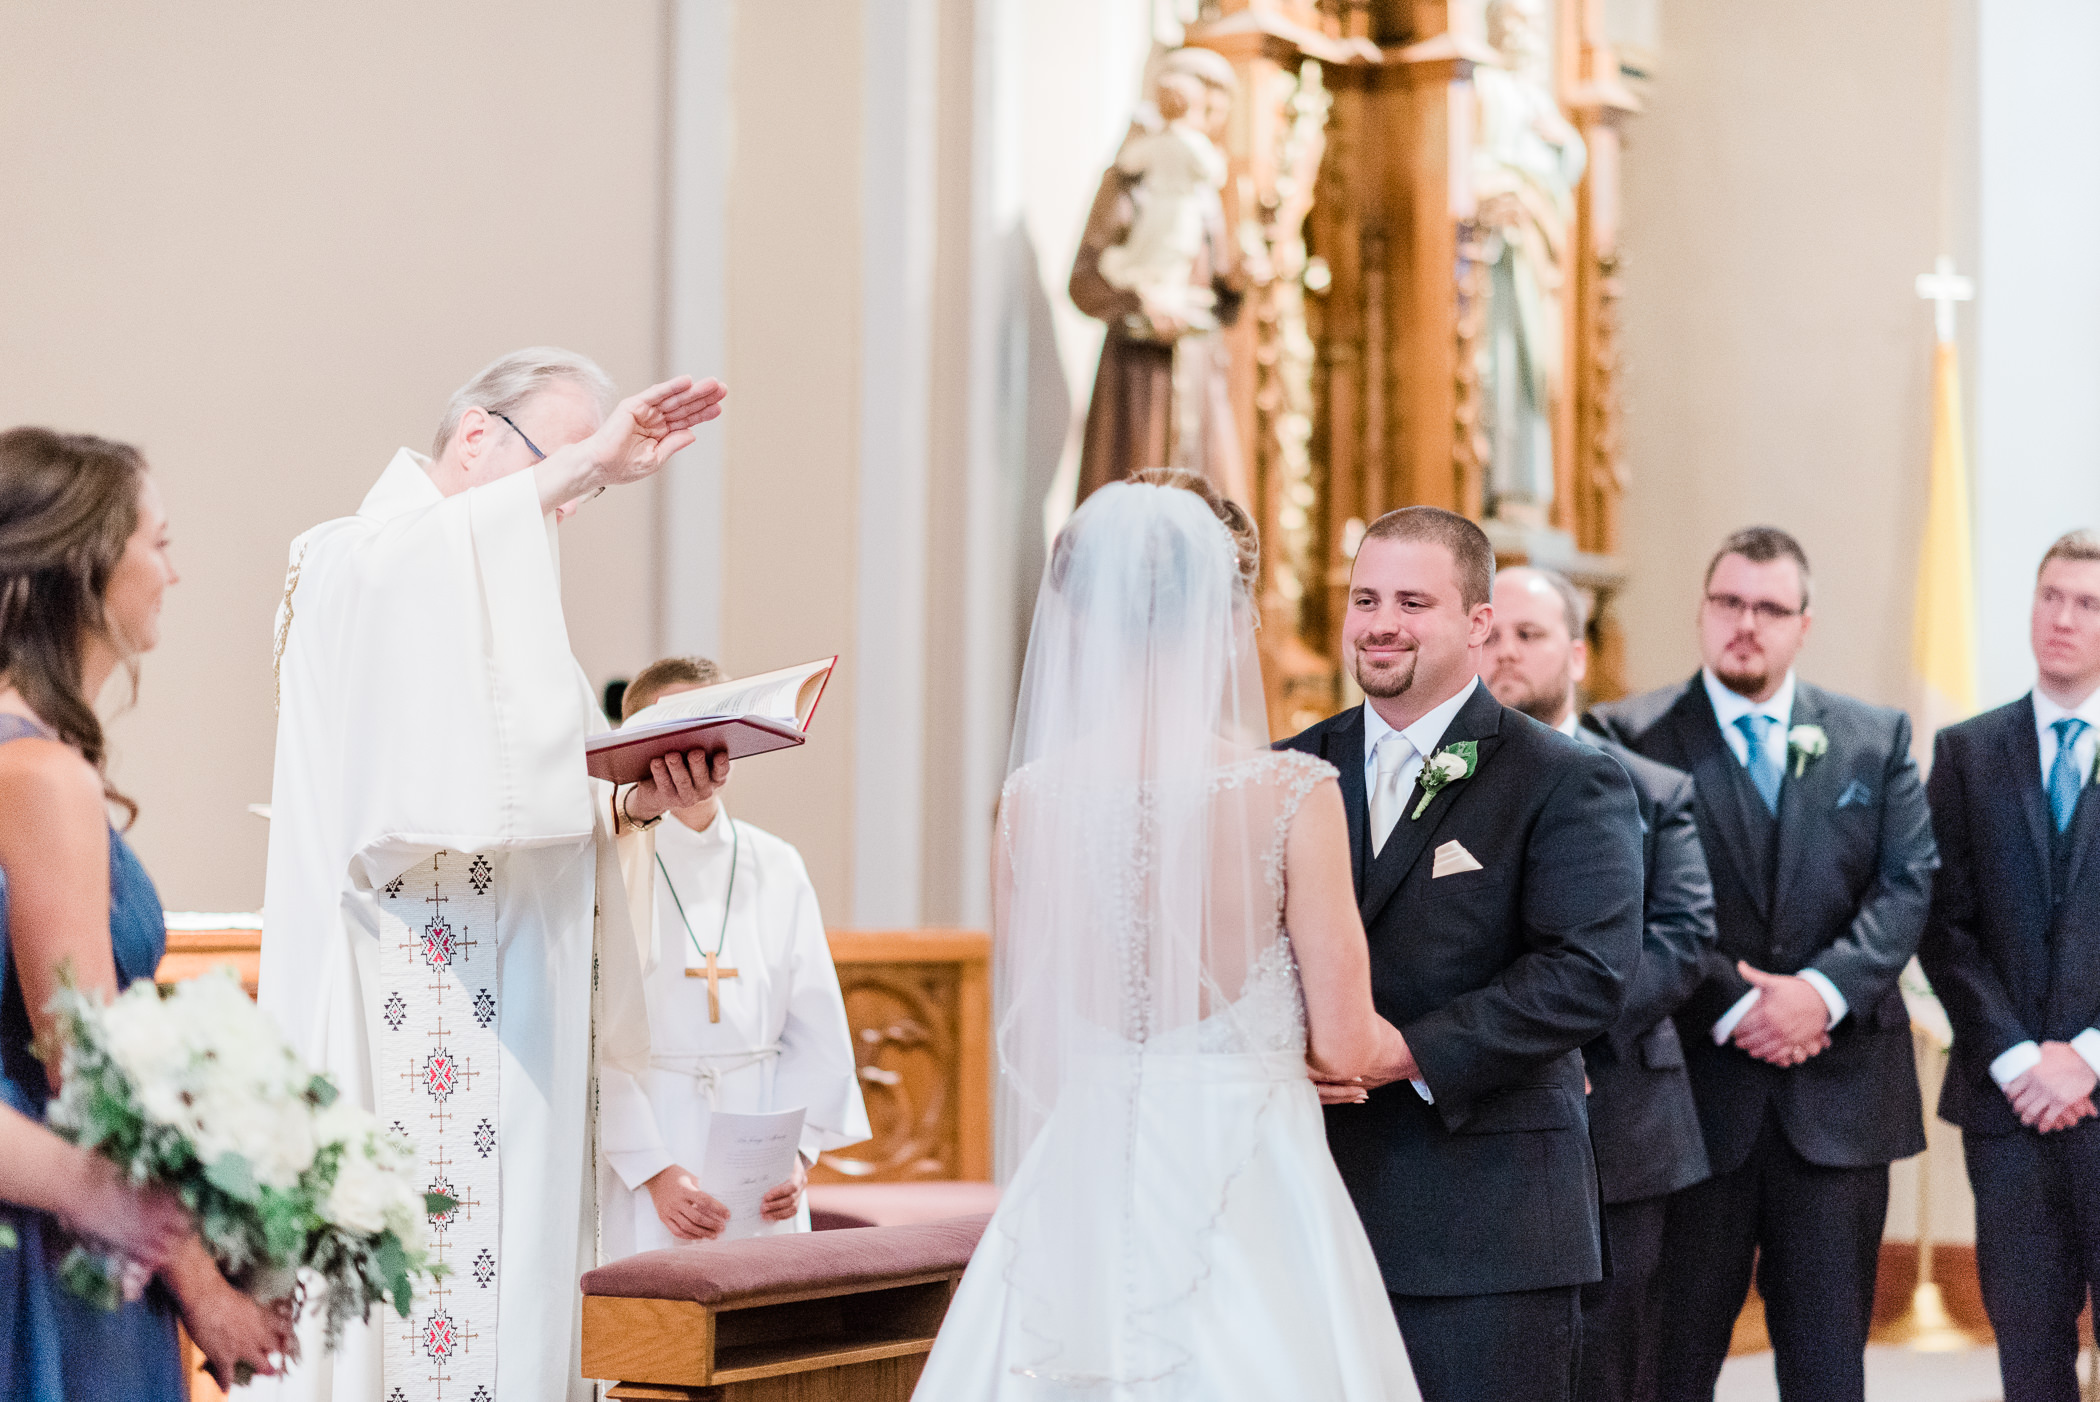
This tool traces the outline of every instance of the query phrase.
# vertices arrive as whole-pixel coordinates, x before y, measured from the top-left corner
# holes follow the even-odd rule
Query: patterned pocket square
[[[1873,799],[1872,791],[1860,780],[1854,780],[1844,789],[1834,807],[1841,810],[1850,806],[1871,806]]]
[[[1438,847],[1435,852],[1432,879],[1463,872],[1481,870],[1483,865],[1457,840],[1453,839]]]

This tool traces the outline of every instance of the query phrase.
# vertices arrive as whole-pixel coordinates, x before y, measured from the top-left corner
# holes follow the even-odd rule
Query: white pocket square
[[[1432,880],[1453,874],[1484,869],[1481,863],[1455,838],[1435,849]]]

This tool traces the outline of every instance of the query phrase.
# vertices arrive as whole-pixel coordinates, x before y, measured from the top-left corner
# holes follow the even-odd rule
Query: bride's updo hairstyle
[[[1151,468],[1134,474],[1128,479],[1131,483],[1191,492],[1203,500],[1213,514],[1226,529],[1234,547],[1236,569],[1241,584],[1250,600],[1254,597],[1259,573],[1259,537],[1256,525],[1240,505],[1222,496],[1207,476],[1185,469]]]
[[[105,606],[106,593],[137,524],[146,463],[135,447],[91,436],[25,426],[0,433],[0,680],[14,687],[43,724],[102,771],[107,756],[103,728],[85,691],[83,643],[94,634],[108,635],[126,657],[134,650],[112,628]],[[107,797],[136,816],[136,805],[107,786]]]
[[[1184,469],[1153,468],[1102,489],[1076,512],[1054,541],[1047,582],[1064,600],[1076,621],[1097,612],[1087,581],[1119,579],[1119,602],[1127,607],[1133,565],[1151,578],[1142,588],[1150,603],[1142,618],[1119,613],[1114,621],[1124,627],[1140,626],[1147,631],[1177,628],[1185,622],[1186,590],[1202,588],[1211,564],[1191,557],[1191,551],[1216,547],[1215,567],[1231,575],[1235,607],[1247,609],[1244,618],[1254,620],[1253,598],[1259,567],[1258,530],[1241,506],[1223,497],[1206,477]],[[1127,518],[1110,520],[1115,494],[1134,491],[1185,493],[1218,523],[1218,532],[1160,529],[1146,533],[1144,561],[1124,559],[1104,574],[1101,565],[1075,571],[1074,564],[1091,551],[1128,552],[1132,547]]]

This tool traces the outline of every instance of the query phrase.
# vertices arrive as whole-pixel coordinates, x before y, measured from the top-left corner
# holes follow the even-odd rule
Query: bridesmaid
[[[160,499],[137,449],[93,437],[22,427],[0,434],[0,896],[0,1101],[31,1118],[41,1118],[52,1087],[32,1049],[53,1034],[47,1007],[64,967],[79,986],[108,996],[136,979],[151,977],[166,944],[162,910],[150,878],[108,819],[112,806],[136,817],[136,805],[112,788],[103,772],[106,746],[92,702],[121,665],[136,685],[137,659],[158,641],[162,596],[175,579]],[[274,1316],[225,1281],[196,1235],[186,1232],[141,1298],[105,1314],[61,1286],[55,1269],[73,1239],[64,1218],[14,1206],[0,1210],[19,1244],[0,1256],[0,1371],[10,1396],[57,1402],[104,1398],[180,1402],[186,1397],[176,1332],[178,1315],[218,1376],[228,1380],[238,1362],[268,1374],[289,1333]],[[125,1229],[108,1230],[98,1217],[92,1230],[121,1238]]]

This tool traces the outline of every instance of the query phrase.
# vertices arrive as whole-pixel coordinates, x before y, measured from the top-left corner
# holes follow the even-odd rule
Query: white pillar
[[[2100,227],[2100,183],[2089,177],[2100,146],[2100,86],[2091,77],[2100,59],[2100,7],[2087,0],[1990,0],[1979,8],[1980,130],[1980,256],[1977,303],[1975,528],[1979,602],[1979,701],[1996,705],[2026,690],[2035,676],[2026,626],[2036,565],[2051,540],[2072,527],[2100,528],[2100,263],[2091,255]]]
[[[920,924],[925,795],[928,424],[934,240],[935,80],[935,0],[864,0],[861,256],[861,394],[855,678],[853,922],[864,927]]]
[[[667,87],[663,372],[727,377],[726,283],[726,201],[729,187],[732,113],[730,79],[734,0],[673,0],[669,11],[671,70]],[[735,431],[733,414],[707,430],[661,474],[659,523],[660,596],[658,648],[662,654],[719,655],[722,640],[723,476],[728,436]]]

